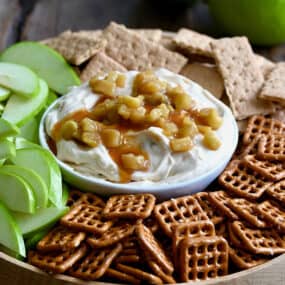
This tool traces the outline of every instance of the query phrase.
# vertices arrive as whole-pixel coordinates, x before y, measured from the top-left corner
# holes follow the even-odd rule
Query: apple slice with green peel
[[[3,166],[0,169],[0,179],[1,183],[0,192],[0,199],[9,209],[25,213],[34,213],[36,207],[34,194],[32,189],[26,181],[20,177],[16,175],[11,173],[7,173],[1,170]]]
[[[6,138],[2,139],[0,139],[0,159],[6,159],[10,158],[15,157],[16,153],[16,149],[15,144]]]
[[[66,206],[67,201],[69,196],[69,189],[68,187],[64,182],[62,186],[63,187],[62,196],[62,205],[65,206]]]
[[[58,97],[51,89],[49,92],[48,98],[46,103],[46,107],[47,107],[53,103],[54,101],[58,99]]]
[[[62,206],[62,186],[61,173],[59,167],[56,162],[54,158],[50,152],[44,149],[39,146],[36,147],[16,149],[16,157],[12,158],[11,161],[16,165],[24,167],[28,165],[30,169],[34,170],[44,181],[48,188],[48,195],[49,199],[55,206],[60,207]],[[20,145],[16,143],[16,148]]]
[[[27,250],[30,250],[35,248],[38,242],[48,234],[50,230],[50,227],[47,228],[42,230],[41,230],[35,233],[25,240],[25,245]]]
[[[2,53],[0,57],[0,60],[6,62],[11,62],[24,65],[30,68],[48,83],[49,87],[53,90],[60,94],[64,94],[67,93],[70,87],[81,83],[76,73],[60,54],[48,47],[42,44],[35,42],[21,42],[11,46]]]
[[[1,86],[10,90],[19,95],[29,98],[37,96],[39,84],[38,76],[30,69],[25,66],[13,63],[1,62],[0,65],[0,84]]]
[[[67,207],[58,208],[54,207],[50,207],[48,208],[44,208],[36,211],[36,213],[32,214],[26,214],[18,213],[14,212],[13,215],[14,216],[16,221],[20,228],[22,233],[24,236],[24,238],[28,238],[35,234],[37,232],[41,231],[54,224],[64,215],[68,212],[69,208]]]
[[[13,124],[3,118],[0,118],[0,136],[1,138],[11,136],[15,136],[19,134],[20,132],[19,128]]]
[[[6,159],[0,159],[0,166],[1,166],[5,163]]]
[[[21,231],[19,227],[11,213],[4,204],[0,201],[0,244],[11,250],[16,253],[18,253],[25,258],[26,254],[25,245]]]
[[[2,252],[14,258],[19,260],[24,261],[25,257],[24,257],[18,253],[0,244],[0,252]]]
[[[15,165],[5,165],[1,167],[1,172],[3,173],[4,172],[13,174],[18,176],[25,180],[31,187],[33,191],[36,204],[36,208],[43,208],[47,206],[48,200],[48,189],[42,178],[34,171],[26,167],[23,167]]]
[[[38,141],[38,132],[39,124],[38,120],[34,117],[33,117],[20,128],[20,133],[18,136],[26,139],[35,143],[39,142]]]
[[[11,91],[5,88],[1,87],[0,88],[0,102],[7,100],[11,93]]]
[[[6,120],[16,125],[21,126],[31,118],[38,114],[45,105],[48,95],[48,87],[45,81],[39,79],[39,89],[38,93],[36,97],[27,99],[22,97],[15,94],[11,95],[5,107],[2,117]]]

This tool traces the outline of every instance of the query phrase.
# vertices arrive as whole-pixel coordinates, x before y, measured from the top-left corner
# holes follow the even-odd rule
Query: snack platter
[[[87,82],[94,92],[101,92],[101,82],[110,81],[120,85],[118,75],[114,75],[113,70],[126,77],[128,70],[139,70],[137,77],[141,75],[156,81],[161,79],[158,71],[155,76],[143,72],[152,69],[165,68],[180,74],[202,86],[231,109],[239,128],[239,144],[226,167],[214,181],[202,193],[200,188],[189,195],[160,196],[156,197],[148,192],[136,194],[97,195],[101,191],[81,192],[90,188],[84,186],[80,189],[74,185],[67,191],[64,209],[43,236],[28,249],[26,261],[20,261],[0,251],[0,283],[7,284],[95,284],[176,284],[285,284],[285,273],[283,269],[285,261],[284,217],[285,189],[285,88],[283,63],[274,63],[254,53],[245,37],[214,39],[184,28],[175,33],[163,32],[159,30],[132,30],[113,22],[103,31],[67,31],[54,38],[42,40],[42,44],[49,46],[63,56],[78,74],[82,82]],[[174,130],[177,141],[200,134],[205,138],[207,132],[211,132],[211,139],[203,144],[215,152],[220,146],[218,131],[220,118],[213,112],[205,112],[207,117],[195,117],[198,127],[193,136]],[[85,141],[81,132],[81,137],[69,135],[69,139],[94,147],[94,141]],[[54,153],[55,137],[49,134],[48,143],[42,145]],[[166,93],[177,113],[180,102],[176,103],[167,87]],[[60,94],[65,93],[52,85],[45,77],[50,88]],[[182,151],[178,143],[171,148],[178,153]],[[12,115],[4,110],[4,117],[8,122]],[[99,102],[112,99],[114,94],[109,94]],[[15,60],[8,53],[1,58]],[[59,203],[55,195],[51,200],[54,204]],[[192,143],[185,146],[187,151],[193,147]],[[41,129],[48,128],[43,119]],[[176,122],[178,129],[186,127]],[[184,92],[175,90],[183,98]],[[26,240],[31,239],[31,229]],[[98,84],[94,88],[91,80]],[[19,140],[18,145],[27,143]],[[17,165],[18,159],[11,160]],[[21,226],[21,218],[17,218]],[[80,121],[76,119],[81,129]],[[74,180],[65,178],[69,182]]]

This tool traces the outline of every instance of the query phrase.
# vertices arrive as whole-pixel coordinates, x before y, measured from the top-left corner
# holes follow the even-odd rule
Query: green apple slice
[[[41,230],[35,233],[25,240],[25,245],[27,250],[34,249],[39,241],[47,235],[50,230],[50,227],[47,228],[42,230]]]
[[[42,44],[35,42],[22,42],[13,45],[4,51],[0,56],[0,60],[6,62],[11,62],[21,64],[26,66],[30,68],[48,83],[49,87],[53,90],[60,94],[64,94],[67,93],[70,87],[76,85],[80,85],[80,80],[75,72],[62,56],[54,50]]]
[[[2,202],[0,200],[0,233],[1,231],[0,238],[0,244],[11,250],[16,253],[18,253],[25,258],[26,254],[26,253],[24,241],[19,227],[14,218],[10,212]]]
[[[11,95],[7,103],[3,113],[2,118],[16,125],[20,126],[22,125],[31,118],[38,114],[45,105],[48,95],[48,87],[45,81],[39,79],[39,87],[40,85],[39,91],[36,97],[27,99],[22,97],[15,94]]]
[[[24,237],[27,238],[31,237],[34,233],[42,230],[54,224],[65,214],[66,214],[69,209],[68,207],[58,208],[54,207],[50,207],[48,208],[44,208],[36,211],[36,213],[32,214],[13,213],[15,219],[19,226]]]
[[[5,88],[7,88],[17,94],[29,98],[37,96],[37,93],[39,82],[37,75],[31,70],[25,66],[12,63],[0,62],[0,85]]]
[[[6,138],[2,139],[0,139],[0,159],[7,159],[13,157],[15,157],[16,153],[16,149],[15,144]]]
[[[13,124],[3,118],[0,118],[0,136],[1,138],[11,136],[15,136],[19,134],[20,132],[19,128]]]
[[[53,103],[54,101],[58,99],[58,97],[54,92],[50,90],[49,93],[47,101],[46,106],[47,107]]]
[[[1,167],[1,172],[3,173],[4,172],[14,174],[23,179],[30,185],[33,191],[35,199],[36,204],[36,208],[43,208],[47,206],[48,198],[48,189],[42,178],[34,171],[28,168],[15,165],[6,165]]]
[[[33,117],[20,128],[20,133],[18,136],[22,137],[30,141],[37,143],[38,141],[38,132],[39,124],[38,120],[34,117]]]
[[[0,252],[2,252],[10,256],[19,260],[24,261],[25,257],[24,257],[17,252],[14,251],[0,244]]]
[[[64,182],[62,186],[63,187],[62,196],[62,205],[65,206],[67,202],[69,195],[69,189],[68,187]]]
[[[6,159],[0,159],[0,166],[1,166],[5,163]]]
[[[7,100],[11,93],[11,91],[2,87],[0,87],[0,102]]]
[[[10,209],[16,211],[27,213],[35,213],[35,199],[33,191],[29,184],[25,182],[25,180],[18,176],[14,174],[3,172],[1,166],[0,171],[0,179],[1,183],[0,194],[0,200]]]
[[[54,158],[50,153],[50,152],[38,146],[34,148],[24,148],[16,150],[16,157],[11,159],[14,164],[24,167],[28,165],[30,169],[34,170],[44,181],[48,188],[48,196],[50,201],[57,207],[62,207],[62,186],[61,173],[59,167],[56,162]]]

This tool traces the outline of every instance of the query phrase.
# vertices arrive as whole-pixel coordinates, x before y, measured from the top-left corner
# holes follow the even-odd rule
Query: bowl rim
[[[144,193],[148,191],[152,191],[158,194],[162,191],[167,191],[180,188],[179,189],[187,187],[187,186],[201,182],[210,176],[214,174],[217,169],[222,167],[225,162],[225,159],[219,161],[213,168],[206,172],[190,180],[186,179],[185,181],[173,182],[168,183],[163,181],[154,183],[148,183],[138,184],[137,182],[131,183],[119,183],[113,182],[100,178],[94,177],[80,173],[67,164],[58,159],[51,150],[47,142],[47,135],[45,131],[45,121],[46,117],[51,110],[66,96],[68,96],[68,92],[54,101],[45,111],[41,119],[39,126],[39,142],[41,146],[51,152],[56,161],[63,171],[70,174],[75,179],[79,179],[85,183],[96,185],[106,188],[111,188],[115,191],[136,191],[136,193]],[[238,126],[236,121],[230,108],[204,88],[190,79],[186,78],[188,80],[193,84],[198,87],[203,89],[207,96],[209,96],[212,101],[219,106],[222,106],[223,110],[229,115],[233,129],[233,143],[230,150],[229,148],[227,151],[232,156],[238,144],[239,134]]]

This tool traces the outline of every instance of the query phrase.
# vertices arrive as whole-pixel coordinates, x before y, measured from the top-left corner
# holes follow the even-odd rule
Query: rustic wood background
[[[0,51],[11,44],[21,40],[37,40],[53,36],[67,29],[77,30],[84,29],[94,29],[103,28],[112,20],[122,23],[132,28],[159,28],[170,31],[176,31],[181,27],[187,27],[215,36],[222,36],[216,29],[213,20],[210,15],[206,5],[200,2],[191,8],[185,5],[186,0],[77,0],[0,0]],[[258,47],[253,47],[256,51],[275,61],[285,60],[285,44],[268,48]]]

